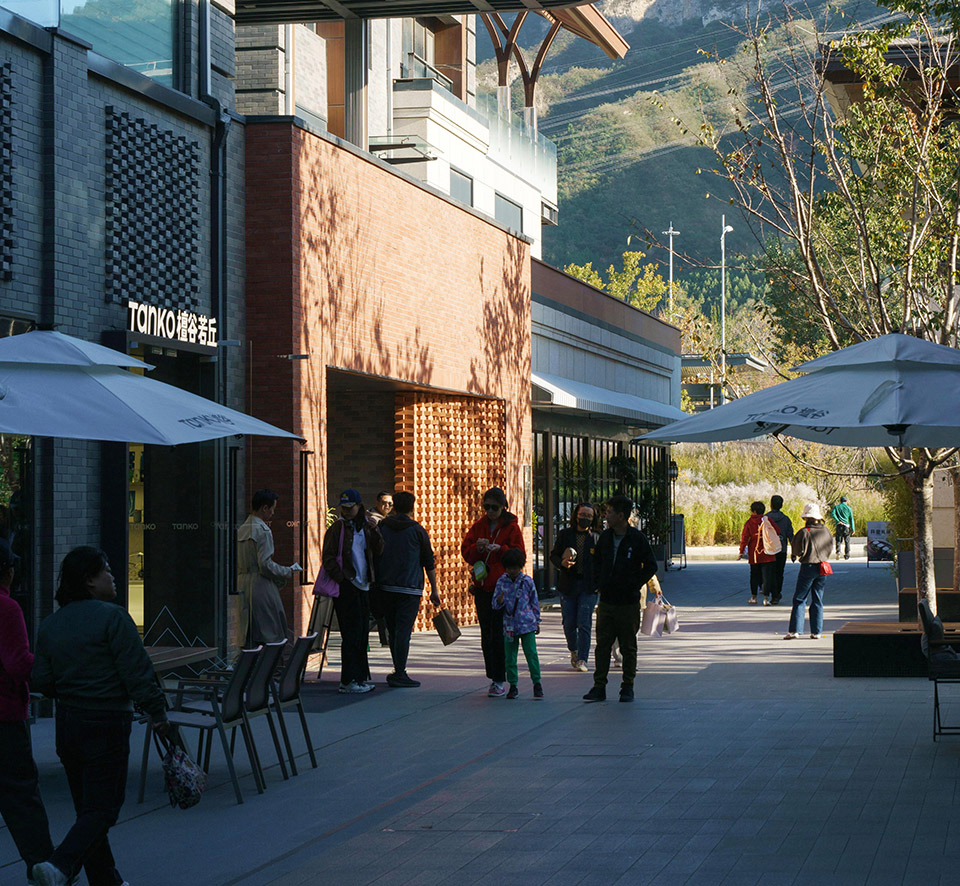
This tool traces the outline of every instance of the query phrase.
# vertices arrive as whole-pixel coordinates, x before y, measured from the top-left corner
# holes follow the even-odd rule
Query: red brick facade
[[[531,463],[530,360],[530,260],[528,244],[372,160],[282,121],[247,126],[247,326],[251,349],[251,411],[257,416],[302,434],[310,451],[306,515],[300,515],[299,446],[267,439],[251,441],[247,488],[271,487],[283,496],[273,526],[279,561],[309,563],[309,579],[317,572],[324,513],[340,490],[327,488],[327,476],[349,477],[350,462],[373,475],[357,487],[369,504],[388,473],[383,447],[404,422],[404,392],[436,390],[437,401],[463,400],[463,421],[473,421],[472,397],[502,400],[504,417],[502,437],[492,449],[504,452],[503,479],[513,509],[523,514],[523,467]],[[463,531],[481,514],[479,500],[437,523],[444,560],[442,594],[463,593],[468,571],[451,566],[451,533]],[[295,630],[300,631],[310,610],[309,587],[284,588]],[[449,476],[442,447],[426,443],[415,451],[436,461],[421,477]],[[329,372],[359,373],[355,376],[335,375],[340,385],[328,402],[343,412],[327,417]],[[309,523],[309,550],[300,551],[298,522],[305,516]],[[390,389],[395,395],[395,426],[384,427],[390,406],[383,398]],[[368,395],[370,427],[357,427]],[[396,443],[397,474],[404,477],[402,445]],[[339,421],[335,439],[327,440],[329,420]],[[418,514],[431,532],[427,501]],[[344,392],[344,388],[373,388],[372,394]],[[288,360],[287,354],[309,354],[306,360]]]

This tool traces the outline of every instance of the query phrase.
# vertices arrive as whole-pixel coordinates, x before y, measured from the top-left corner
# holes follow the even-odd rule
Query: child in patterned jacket
[[[521,644],[533,683],[533,698],[543,698],[540,667],[535,638],[539,632],[540,610],[536,589],[532,578],[524,574],[525,554],[521,548],[511,548],[502,555],[501,562],[506,572],[498,579],[492,603],[493,609],[502,609],[504,613],[504,636],[507,679],[510,685],[506,698],[513,699],[518,697],[518,648]]]

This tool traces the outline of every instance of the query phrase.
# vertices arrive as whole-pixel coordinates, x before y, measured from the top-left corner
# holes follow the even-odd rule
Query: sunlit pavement
[[[605,704],[583,704],[592,676],[571,671],[556,609],[547,610],[539,642],[546,699],[535,702],[522,664],[520,699],[487,699],[476,627],[448,649],[433,635],[415,636],[409,670],[424,683],[420,689],[390,689],[381,681],[389,669],[387,649],[371,650],[377,691],[355,699],[335,692],[335,660],[322,682],[305,688],[319,770],[300,755],[301,775],[282,781],[264,722],[257,723],[258,745],[268,769],[266,794],[256,795],[243,751],[238,751],[246,803],[236,805],[219,750],[214,750],[211,787],[198,807],[185,811],[167,807],[154,757],[145,805],[134,803],[142,733],[135,731],[128,801],[111,836],[121,873],[135,886],[162,884],[613,884],[957,883],[960,864],[960,811],[954,798],[960,755],[960,738],[931,742],[932,686],[922,679],[834,679],[831,632],[850,619],[895,618],[895,584],[889,567],[852,560],[838,563],[826,589],[826,638],[783,641],[797,566],[788,565],[783,604],[777,607],[748,606],[746,563],[691,561],[689,568],[662,576],[665,595],[680,608],[681,632],[659,639],[641,637],[636,703],[617,703],[619,672],[613,670]],[[52,721],[41,721],[34,729],[43,787],[57,839],[71,821],[66,785],[53,753]],[[23,883],[8,834],[0,834],[0,883]],[[296,748],[304,747],[298,727],[289,719]]]

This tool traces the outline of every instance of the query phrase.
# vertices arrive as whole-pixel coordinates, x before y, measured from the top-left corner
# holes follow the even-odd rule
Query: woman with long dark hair
[[[590,502],[580,502],[574,508],[569,525],[558,533],[549,558],[558,571],[557,587],[560,597],[563,630],[571,658],[571,666],[575,671],[587,672],[592,632],[593,614],[598,598],[596,583],[593,572],[593,559],[595,547],[599,538],[597,512]]]
[[[124,881],[117,870],[107,836],[124,802],[134,702],[149,716],[153,728],[162,735],[168,731],[165,700],[153,668],[131,616],[114,602],[116,595],[114,580],[104,553],[87,546],[73,549],[62,561],[56,598],[60,608],[40,625],[32,679],[33,688],[56,700],[56,750],[65,769],[76,812],[76,821],[48,861],[34,866],[34,880],[42,886],[65,886],[82,866],[91,886],[113,886]]]
[[[497,486],[485,491],[483,498],[484,515],[471,526],[461,545],[462,556],[471,567],[471,587],[481,631],[481,643],[487,677],[491,682],[488,692],[489,697],[505,697],[506,666],[503,633],[503,613],[492,607],[493,595],[498,580],[505,570],[501,562],[502,553],[511,548],[518,548],[526,553],[518,518],[507,510],[508,503],[504,491]]]
[[[383,541],[377,526],[367,515],[360,495],[355,489],[348,489],[340,495],[340,517],[326,531],[322,547],[323,568],[331,578],[339,583],[339,596],[333,599],[341,636],[341,674],[339,692],[345,694],[362,694],[373,690],[367,653],[370,616],[369,591],[375,580],[374,559],[382,553]]]

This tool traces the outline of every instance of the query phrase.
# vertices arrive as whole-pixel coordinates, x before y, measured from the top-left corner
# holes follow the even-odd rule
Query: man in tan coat
[[[274,542],[270,526],[279,496],[271,490],[259,490],[253,496],[251,513],[238,530],[238,587],[243,597],[240,622],[245,628],[245,644],[250,647],[269,642],[278,642],[288,637],[287,619],[278,589],[297,572],[301,571],[301,565],[283,566],[274,562]]]

